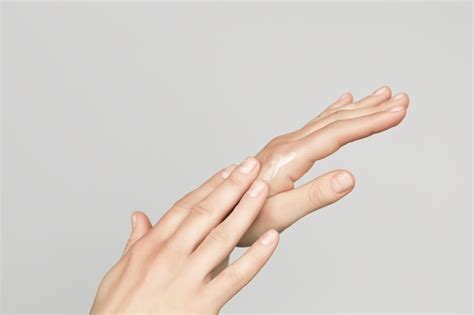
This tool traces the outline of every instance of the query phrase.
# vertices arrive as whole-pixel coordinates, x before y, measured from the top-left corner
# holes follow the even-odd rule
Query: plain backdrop
[[[129,234],[131,210],[144,210],[156,221],[174,201],[204,180],[215,171],[259,151],[272,137],[301,127],[345,91],[352,91],[357,100],[384,84],[410,95],[411,105],[406,120],[395,129],[349,145],[317,164],[301,182],[338,167],[353,171],[358,187],[347,198],[307,217],[282,234],[281,243],[274,256],[254,281],[223,309],[227,312],[429,312],[470,312],[472,291],[471,142],[472,3],[437,3],[121,3],[2,3],[2,287],[3,313],[87,313],[102,275],[117,261]]]

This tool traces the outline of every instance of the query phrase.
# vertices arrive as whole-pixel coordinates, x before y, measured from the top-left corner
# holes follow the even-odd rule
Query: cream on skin
[[[263,176],[263,179],[269,181],[267,180],[272,180],[276,178],[280,170],[285,166],[292,162],[296,157],[296,152],[288,152],[290,153],[279,155],[277,155],[274,159],[270,161],[270,167],[265,173]]]
[[[402,121],[407,111],[409,100],[407,94],[401,93],[393,97],[389,87],[384,87],[354,103],[351,93],[346,93],[315,118],[301,128],[287,134],[276,137],[257,154],[257,160],[251,157],[238,166],[233,165],[215,175],[180,200],[153,226],[144,213],[135,212],[132,220],[133,229],[122,258],[104,277],[90,314],[119,313],[218,313],[222,306],[255,276],[270,257],[278,242],[278,231],[282,231],[311,212],[333,203],[350,193],[356,181],[348,171],[338,169],[322,175],[298,187],[294,187],[294,182],[302,177],[311,168],[315,161],[321,160],[346,144],[393,127]],[[251,246],[244,255],[229,266],[229,253],[237,246]],[[269,180],[255,181],[260,176]]]

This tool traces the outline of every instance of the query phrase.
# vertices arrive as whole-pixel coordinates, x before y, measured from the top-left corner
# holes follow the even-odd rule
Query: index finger
[[[180,252],[191,253],[197,246],[209,233],[215,226],[221,222],[228,212],[232,210],[255,179],[260,169],[260,165],[257,159],[249,157],[215,190],[200,202],[193,206],[190,213],[178,228],[169,241],[171,247],[178,249]]]

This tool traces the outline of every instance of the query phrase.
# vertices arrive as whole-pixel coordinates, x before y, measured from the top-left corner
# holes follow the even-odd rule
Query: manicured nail
[[[248,192],[251,197],[255,197],[257,196],[263,191],[264,187],[265,184],[260,180],[258,180],[254,182]]]
[[[331,179],[331,185],[334,190],[338,193],[342,193],[348,190],[349,189],[353,186],[353,180],[351,176],[347,173],[343,172],[338,174]]]
[[[136,225],[137,219],[136,215],[134,212],[132,215],[132,229],[134,229]]]
[[[221,176],[225,179],[229,177],[232,172],[235,168],[235,165],[230,165],[221,172]]]
[[[343,96],[342,94],[338,100],[340,101],[344,99],[350,95],[350,94],[351,93],[347,92],[343,94]]]
[[[398,94],[394,97],[392,98],[395,99],[400,99],[404,97],[404,93],[400,93]]]
[[[271,245],[275,240],[278,233],[274,230],[270,230],[266,232],[265,232],[261,238],[260,241],[262,245],[267,246]]]
[[[387,87],[383,86],[385,87],[382,87],[376,90],[373,94],[374,95],[378,95],[382,94],[387,91]]]
[[[397,112],[401,111],[405,109],[406,108],[400,105],[399,105],[388,109],[389,112]]]
[[[255,158],[249,157],[242,162],[239,167],[239,171],[244,174],[249,174],[253,169],[256,166],[257,162]]]

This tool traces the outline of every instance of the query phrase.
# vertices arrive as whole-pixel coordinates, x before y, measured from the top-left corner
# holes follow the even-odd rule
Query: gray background
[[[471,308],[471,228],[471,65],[471,4],[447,3],[415,4],[273,3],[217,4],[213,3],[71,4],[3,4],[2,86],[3,90],[2,156],[3,218],[2,222],[3,268],[2,291],[4,313],[87,312],[101,277],[119,257],[130,230],[130,211],[142,208],[156,221],[170,204],[218,169],[258,151],[271,137],[300,127],[347,89],[358,99],[384,83],[410,94],[412,104],[406,120],[396,129],[350,145],[316,165],[304,180],[336,168],[350,168],[358,179],[355,191],[342,201],[308,217],[284,233],[276,254],[259,276],[224,309],[231,312],[468,312]]]

